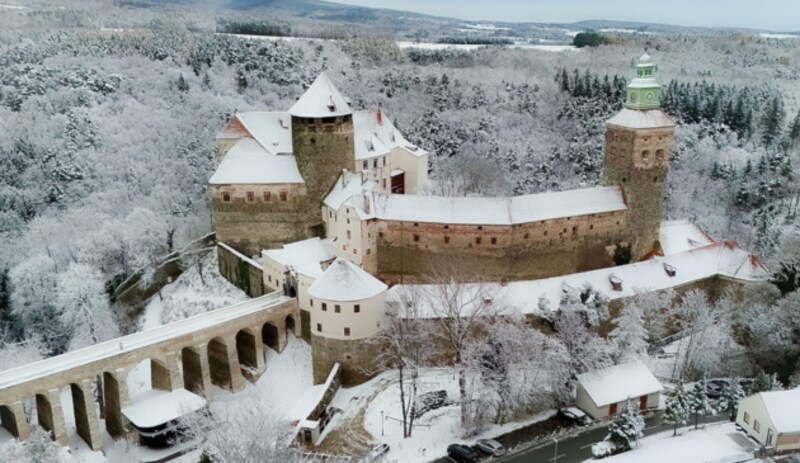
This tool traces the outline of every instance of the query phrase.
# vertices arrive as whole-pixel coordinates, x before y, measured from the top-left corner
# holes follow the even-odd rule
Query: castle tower
[[[385,314],[385,304],[388,286],[346,259],[338,258],[308,288],[310,309],[311,339],[314,383],[319,384],[324,382],[336,362],[340,363],[342,384],[346,386],[359,384],[367,380],[375,371],[375,360],[382,347],[378,344],[369,340],[380,331]]]
[[[323,200],[336,181],[343,169],[355,171],[354,142],[352,111],[349,104],[323,71],[289,111],[292,122],[292,138],[293,152],[306,187],[306,204],[305,209],[307,236],[316,236],[323,237],[325,232],[321,214],[321,207]]]
[[[628,238],[632,246],[634,260],[638,260],[652,250],[659,247],[658,242],[660,224],[662,219],[665,188],[669,160],[673,145],[675,124],[660,108],[661,87],[655,79],[656,67],[649,55],[645,53],[638,60],[636,66],[636,76],[628,85],[625,106],[619,113],[606,122],[605,152],[603,171],[603,184],[609,186],[618,186],[623,189],[628,209]]]

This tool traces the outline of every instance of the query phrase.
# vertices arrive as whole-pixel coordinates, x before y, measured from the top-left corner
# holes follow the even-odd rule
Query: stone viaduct
[[[0,419],[3,428],[22,441],[28,437],[33,418],[62,445],[69,444],[60,394],[67,388],[71,391],[77,434],[95,451],[102,447],[100,424],[103,417],[110,436],[121,437],[133,432],[121,411],[131,403],[128,388],[128,374],[143,361],[150,361],[152,388],[169,391],[183,388],[211,398],[212,384],[236,392],[244,390],[244,379],[254,381],[266,371],[264,345],[280,352],[286,346],[288,330],[299,336],[299,315],[296,300],[277,293],[271,293],[238,304],[77,350],[12,369],[0,372]]]

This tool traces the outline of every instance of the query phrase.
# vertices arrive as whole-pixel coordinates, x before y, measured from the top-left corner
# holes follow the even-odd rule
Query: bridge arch
[[[203,377],[203,364],[202,355],[199,349],[195,347],[189,346],[181,349],[181,362],[183,373],[183,384],[185,389],[202,395],[206,394],[205,387],[205,383]]]
[[[4,405],[0,405],[0,425],[5,429],[13,436],[19,440],[21,437],[19,419],[25,419],[25,416],[18,416],[10,406]]]
[[[296,326],[295,321],[293,315],[290,314],[286,316],[285,321],[285,325],[287,339],[289,334],[296,335]]]
[[[84,380],[79,383],[74,382],[69,385],[71,393],[75,425],[78,436],[84,440],[92,450],[99,450],[102,445],[99,429],[99,425],[96,407],[92,393],[92,381],[88,380]]]
[[[270,348],[279,353],[280,337],[280,331],[276,325],[271,322],[268,322],[263,325],[262,330],[262,335],[263,343]]]
[[[229,347],[222,337],[214,337],[208,344],[208,358],[210,378],[213,384],[225,389],[232,389],[233,383],[229,353]]]
[[[241,368],[246,371],[251,370],[254,374],[259,367],[258,356],[258,346],[259,340],[255,333],[250,328],[244,328],[236,333],[236,349],[239,363]]]
[[[127,379],[124,374],[120,377],[119,375],[112,372],[105,371],[102,375],[103,394],[102,395],[104,416],[105,420],[106,428],[110,435],[114,437],[121,437],[125,435],[126,431],[122,412],[122,408],[127,405],[128,398]]]

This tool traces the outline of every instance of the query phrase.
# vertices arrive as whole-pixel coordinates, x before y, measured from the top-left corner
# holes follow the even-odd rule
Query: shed
[[[737,414],[736,423],[749,435],[763,446],[777,453],[785,453],[800,450],[800,388],[791,390],[763,392],[749,396],[740,402]]]
[[[612,416],[623,410],[629,398],[633,403],[638,403],[641,410],[658,407],[662,386],[649,369],[639,360],[585,373],[578,376],[578,386],[576,396],[576,405],[595,419],[600,419]]]

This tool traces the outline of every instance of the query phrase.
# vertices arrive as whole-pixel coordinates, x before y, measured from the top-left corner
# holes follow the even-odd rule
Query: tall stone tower
[[[316,236],[323,237],[325,232],[321,212],[321,206],[324,198],[333,186],[344,168],[355,172],[354,137],[352,111],[349,105],[323,71],[289,111],[292,121],[292,136],[293,152],[306,187],[306,202],[305,209],[307,236]]]
[[[605,154],[603,172],[603,183],[608,186],[618,186],[623,189],[629,213],[628,220],[629,239],[633,249],[633,260],[638,260],[658,246],[659,229],[662,218],[666,177],[673,144],[675,123],[660,109],[661,88],[655,78],[656,67],[649,55],[645,53],[638,60],[636,66],[636,76],[628,85],[625,106],[619,113],[606,122]]]

